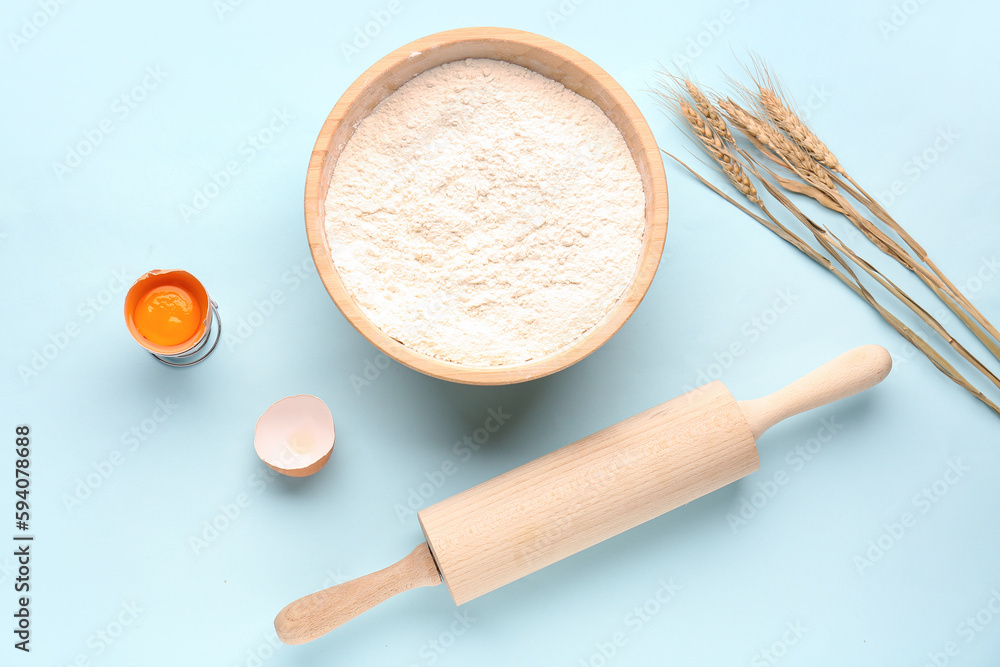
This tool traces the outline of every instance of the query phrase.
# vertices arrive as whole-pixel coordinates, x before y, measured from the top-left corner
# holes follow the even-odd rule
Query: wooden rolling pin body
[[[734,398],[721,382],[714,382],[650,409],[420,511],[417,515],[441,575],[457,604],[461,604],[616,535],[754,472],[760,465],[752,432]]]

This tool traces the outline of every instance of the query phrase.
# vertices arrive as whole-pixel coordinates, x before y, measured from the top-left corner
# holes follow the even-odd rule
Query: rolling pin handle
[[[887,350],[880,345],[865,345],[853,349],[841,355],[787,386],[765,397],[747,401],[739,401],[738,404],[756,440],[773,425],[789,417],[855,394],[881,382],[891,370],[892,360]]]
[[[289,604],[275,618],[274,625],[279,639],[286,644],[301,644],[314,640],[398,593],[422,586],[434,586],[442,582],[437,566],[427,544],[423,543],[397,563],[378,571],[308,595]]]

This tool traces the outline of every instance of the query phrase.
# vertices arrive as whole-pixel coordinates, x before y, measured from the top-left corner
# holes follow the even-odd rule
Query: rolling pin
[[[412,588],[445,583],[456,604],[462,604],[676,508],[756,471],[760,465],[755,441],[769,428],[785,418],[854,394],[880,382],[891,370],[891,357],[883,347],[870,345],[853,349],[773,394],[754,400],[737,402],[723,384],[717,380],[641,413],[420,511],[417,516],[426,540],[402,560],[382,570],[300,598],[285,607],[273,622],[280,640],[289,645],[311,641],[396,594]]]

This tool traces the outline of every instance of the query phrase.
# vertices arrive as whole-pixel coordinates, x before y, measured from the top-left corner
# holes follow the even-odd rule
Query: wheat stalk
[[[764,156],[782,166],[794,165],[799,176],[819,169],[833,180],[804,178],[806,185],[785,179],[780,182],[786,189],[810,196],[823,205],[842,214],[878,248],[917,275],[986,347],[994,357],[1000,359],[1000,333],[930,259],[922,247],[848,175],[834,155],[781,98],[780,85],[762,60],[754,57],[755,71],[750,74],[758,90],[756,95],[747,87],[737,84],[737,88],[757,107],[763,111],[763,117],[758,117],[742,108],[734,109],[742,116],[738,119],[751,130],[749,136]],[[874,223],[859,213],[838,190],[837,185],[863,205],[901,239],[914,252],[914,256]],[[797,148],[790,148],[784,142],[770,142],[778,148],[766,151],[753,139],[767,128],[787,136]],[[724,112],[736,105],[730,100],[719,100]],[[830,165],[848,182],[839,180]]]
[[[765,217],[761,217],[741,205],[676,157],[665,152],[709,188],[829,271],[849,288],[857,294],[885,320],[898,333],[926,356],[936,368],[952,381],[965,389],[1000,416],[1000,407],[981,392],[971,383],[930,344],[880,304],[860,280],[837,248],[847,248],[837,239],[835,244],[825,237],[820,228],[795,207],[796,216],[812,231],[822,246],[844,270],[839,269],[829,259],[792,232],[772,215],[761,199],[758,204]],[[768,183],[757,173],[759,179],[772,194],[781,194],[770,188]],[[849,253],[852,259],[858,257],[853,253]]]
[[[916,264],[914,269],[921,278],[962,321],[990,351],[994,357],[1000,358],[1000,332],[971,302],[965,295],[935,264],[921,245],[880,205],[850,176],[833,153],[798,116],[782,98],[781,87],[765,61],[753,55],[754,71],[747,70],[759,90],[757,97],[760,106],[775,125],[781,129],[816,160],[831,171],[843,177],[847,183],[835,178],[837,184],[866,208],[913,251],[917,260],[925,265],[929,271]],[[865,219],[865,223],[873,229],[875,225]]]
[[[852,265],[872,278],[893,297],[928,325],[929,329],[998,388],[1000,378],[956,340],[938,320],[874,266],[866,261],[826,228],[809,219],[781,190],[807,195],[832,210],[842,214],[880,250],[917,275],[999,359],[999,350],[977,324],[982,324],[995,337],[996,331],[926,257],[926,253],[846,172],[828,147],[803,123],[782,98],[767,68],[758,62],[757,95],[752,104],[763,111],[759,117],[728,97],[715,100],[720,112],[697,87],[686,78],[672,77],[687,90],[691,103],[675,90],[669,93],[672,108],[680,115],[701,145],[735,187],[764,214],[757,215],[731,198],[668,152],[704,184],[827,269],[862,298],[902,336],[925,354],[934,366],[1000,415],[1000,407],[975,387],[930,344],[883,307],[859,279]],[[779,221],[765,205],[747,171],[806,227],[829,258],[808,244]],[[749,140],[763,157],[803,179],[784,178],[738,147],[727,126],[726,120]],[[862,214],[841,194],[841,189],[865,207],[918,254],[916,258]],[[774,186],[761,169],[779,185]]]
[[[1000,378],[976,358],[948,332],[942,324],[895,284],[868,262],[859,256],[829,230],[814,223],[789,199],[755,171],[755,174],[771,195],[777,199],[813,232],[819,242],[824,245],[828,243],[840,253],[847,256],[856,265],[877,281],[888,291],[922,320],[941,338],[996,386],[1000,389]]]
[[[827,147],[790,108],[774,90],[778,87],[765,63],[757,60],[758,73],[754,80],[758,87],[759,105],[775,125],[782,130],[818,162],[847,179],[854,188],[841,183],[849,194],[867,208],[893,232],[915,253],[915,257],[871,221],[864,217],[839,194],[833,194],[832,198],[850,222],[881,250],[915,273],[987,348],[994,357],[1000,359],[1000,333],[930,259],[925,250],[879,205],[858,186]]]

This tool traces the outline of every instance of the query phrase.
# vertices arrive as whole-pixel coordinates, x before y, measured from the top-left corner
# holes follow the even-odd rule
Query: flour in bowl
[[[481,367],[525,363],[561,350],[598,325],[618,301],[636,272],[644,230],[645,204],[640,174],[619,130],[594,103],[546,77],[511,63],[486,59],[471,59],[442,65],[418,75],[389,96],[361,122],[336,162],[326,200],[326,231],[333,261],[345,286],[366,316],[385,333],[415,351],[459,364]]]

